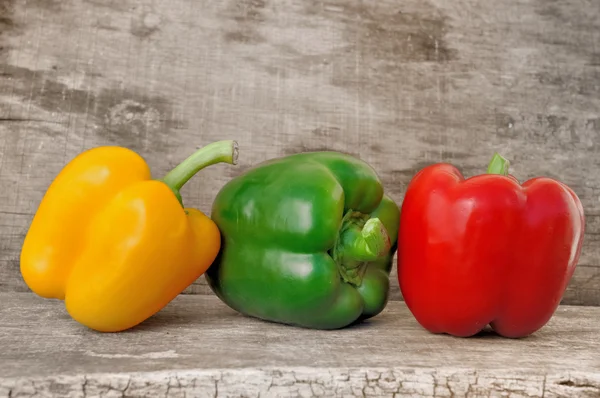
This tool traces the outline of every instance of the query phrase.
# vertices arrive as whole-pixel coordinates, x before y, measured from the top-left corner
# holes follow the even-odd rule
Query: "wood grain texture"
[[[229,0],[220,2],[181,0],[163,2],[136,0],[109,0],[29,1],[0,0],[0,291],[26,291],[18,270],[19,249],[30,221],[46,188],[63,165],[84,149],[103,144],[122,145],[138,151],[147,159],[156,177],[162,175],[196,147],[220,139],[237,139],[240,144],[240,166],[216,165],[198,175],[182,190],[186,204],[208,212],[216,192],[228,179],[262,160],[301,151],[331,149],[355,154],[375,166],[391,196],[400,203],[409,180],[421,167],[440,160],[455,163],[467,176],[483,172],[493,151],[499,150],[512,161],[512,170],[522,180],[541,174],[559,179],[570,185],[582,199],[588,219],[582,258],[563,303],[600,305],[600,52],[600,2],[593,0],[472,1],[418,0],[369,2],[357,0]],[[203,277],[187,293],[209,293]],[[392,278],[392,298],[400,299],[396,276]]]
[[[0,314],[0,395],[13,397],[42,396],[103,396],[230,397],[236,396],[255,397],[402,397],[407,396],[444,397],[598,397],[600,389],[600,309],[596,307],[562,306],[544,329],[525,339],[504,339],[486,332],[476,337],[467,339],[431,334],[420,328],[402,302],[391,303],[382,314],[363,324],[337,331],[317,331],[280,325],[242,316],[231,310],[213,296],[181,295],[162,311],[134,329],[120,334],[99,334],[71,321],[59,301],[44,300],[28,293],[1,293]]]

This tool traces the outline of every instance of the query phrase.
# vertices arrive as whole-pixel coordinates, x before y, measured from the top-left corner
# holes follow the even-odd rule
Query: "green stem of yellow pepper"
[[[218,163],[227,163],[236,165],[238,156],[238,145],[236,141],[232,140],[225,140],[215,142],[201,148],[191,155],[168,173],[165,176],[162,180],[174,193],[181,204],[182,202],[180,190],[189,179],[202,169],[208,166]]]

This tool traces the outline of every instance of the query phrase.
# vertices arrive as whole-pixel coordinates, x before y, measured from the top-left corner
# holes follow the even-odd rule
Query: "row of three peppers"
[[[229,180],[216,195],[210,218],[196,209],[183,207],[180,191],[184,184],[202,168],[218,163],[237,164],[237,142],[219,141],[201,148],[159,180],[152,179],[148,164],[137,153],[122,147],[98,147],[83,152],[66,165],[51,184],[39,205],[23,244],[20,262],[23,279],[38,296],[65,300],[66,309],[73,319],[97,331],[113,332],[128,329],[153,316],[204,273],[211,289],[226,305],[246,315],[281,323],[316,329],[339,329],[378,315],[388,303],[393,256],[398,252],[398,277],[404,300],[417,321],[429,331],[470,337],[490,324],[501,336],[522,337],[539,330],[555,312],[579,258],[584,230],[584,216],[580,201],[568,185],[546,178],[534,178],[521,185],[508,172],[508,161],[496,154],[486,173],[467,179],[451,164],[435,164],[418,171],[409,184],[400,208],[384,191],[381,181],[372,166],[355,157],[334,151],[296,154],[266,161]]]

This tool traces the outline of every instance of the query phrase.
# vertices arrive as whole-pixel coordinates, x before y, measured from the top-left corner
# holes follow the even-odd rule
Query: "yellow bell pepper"
[[[235,165],[237,161],[237,143],[233,141],[219,141],[203,147],[172,170],[161,180],[153,180],[148,165],[140,155],[126,148],[114,146],[97,147],[81,153],[65,166],[47,190],[32,221],[22,247],[20,262],[21,275],[31,290],[41,297],[64,300],[67,311],[73,319],[94,330],[105,332],[115,332],[128,329],[142,322],[159,311],[207,270],[217,255],[221,245],[220,232],[215,223],[199,210],[183,207],[179,190],[199,170],[212,164],[223,162]]]

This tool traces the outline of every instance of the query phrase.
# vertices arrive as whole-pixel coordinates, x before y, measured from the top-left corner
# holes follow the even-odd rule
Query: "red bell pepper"
[[[430,332],[465,337],[477,334],[489,325],[498,335],[514,338],[527,336],[542,328],[551,318],[559,304],[579,259],[584,235],[585,222],[582,204],[572,189],[558,181],[543,177],[530,179],[521,185],[508,171],[508,161],[496,154],[488,168],[488,173],[466,179],[453,165],[441,163],[429,166],[417,173],[409,184],[401,209],[398,245],[398,279],[405,302],[419,324]]]

